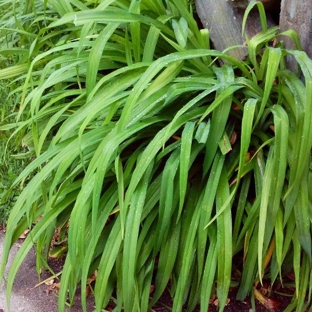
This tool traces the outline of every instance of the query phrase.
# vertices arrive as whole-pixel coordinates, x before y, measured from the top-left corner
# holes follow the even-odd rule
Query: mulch
[[[224,310],[226,312],[251,312],[255,311],[260,312],[283,312],[287,307],[290,303],[292,298],[293,289],[287,288],[282,289],[280,284],[269,294],[271,295],[266,294],[272,306],[271,308],[266,307],[258,301],[255,302],[255,306],[256,310],[253,310],[250,298],[246,298],[246,300],[242,301],[236,300],[237,288],[234,287],[230,289],[228,296],[228,302]],[[166,291],[157,303],[152,309],[152,311],[157,312],[171,312],[173,304],[172,299],[168,291]],[[218,312],[217,298],[210,300],[209,308],[207,312]],[[105,309],[107,311],[113,311],[115,305],[112,300]],[[200,307],[198,305],[192,312],[200,312]],[[181,312],[186,312],[188,308],[186,308]],[[263,285],[268,286],[268,284],[264,282]],[[261,291],[265,292],[264,288],[263,286]]]

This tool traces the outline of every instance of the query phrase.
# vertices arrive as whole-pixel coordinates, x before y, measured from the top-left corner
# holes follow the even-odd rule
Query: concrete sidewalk
[[[17,275],[12,293],[10,311],[13,312],[57,312],[58,310],[57,302],[58,298],[54,291],[49,291],[49,286],[44,283],[38,287],[34,287],[38,284],[38,278],[35,267],[35,254],[33,250],[28,254]],[[8,312],[6,301],[6,287],[5,282],[1,281],[0,286],[0,312]],[[10,257],[7,269],[10,265],[22,242],[15,243],[11,251]],[[66,309],[69,312],[81,312],[80,298],[77,296],[74,307]],[[0,231],[0,259],[2,260],[4,237],[3,231]],[[92,312],[94,309],[92,297],[88,301],[88,312]],[[45,280],[49,277],[49,273],[46,272],[41,275],[41,280]]]

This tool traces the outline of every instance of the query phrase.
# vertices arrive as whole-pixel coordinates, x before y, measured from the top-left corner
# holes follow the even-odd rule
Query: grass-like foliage
[[[312,172],[311,168],[312,124],[312,62],[303,51],[286,51],[280,43],[274,47],[269,44],[278,35],[277,28],[267,29],[264,14],[260,9],[264,31],[246,41],[250,58],[242,63],[224,53],[209,49],[209,31],[199,29],[191,11],[192,5],[185,0],[101,0],[46,0],[25,1],[1,4],[6,12],[1,22],[1,54],[14,54],[17,60],[14,66],[0,70],[0,78],[12,80],[16,87],[12,92],[18,100],[18,112],[14,123],[2,126],[1,130],[12,129],[21,137],[34,159],[15,181],[13,186],[22,183],[31,176],[12,210],[7,226],[1,271],[3,275],[11,246],[28,227],[31,231],[19,251],[9,272],[7,288],[9,297],[17,270],[31,248],[36,247],[38,271],[46,267],[52,239],[54,252],[58,242],[62,251],[67,250],[59,294],[59,311],[65,311],[65,302],[73,299],[77,286],[81,285],[82,303],[85,308],[87,278],[97,270],[94,292],[97,311],[101,311],[113,296],[116,301],[116,311],[148,311],[167,288],[173,298],[173,311],[182,311],[183,305],[191,312],[199,302],[201,311],[207,311],[210,297],[216,292],[221,312],[224,308],[231,283],[239,286],[238,299],[245,299],[264,278],[276,282],[293,269],[296,290],[289,310],[303,311],[311,302],[312,283],[311,266]],[[286,69],[285,58],[291,54],[298,62],[302,79]],[[60,241],[54,241],[56,230]]]
[[[20,193],[19,184],[12,188],[10,187],[19,174],[28,162],[28,158],[20,141],[22,137],[17,135],[12,140],[8,140],[13,129],[10,131],[0,130],[0,226],[4,226],[6,223],[10,212],[18,194]],[[10,95],[10,91],[14,89],[14,83],[11,84],[8,80],[0,80],[0,125],[9,124],[14,122],[16,114],[14,104],[17,100],[15,95]],[[10,55],[3,57],[0,56],[0,69],[6,68],[14,64],[14,61]]]

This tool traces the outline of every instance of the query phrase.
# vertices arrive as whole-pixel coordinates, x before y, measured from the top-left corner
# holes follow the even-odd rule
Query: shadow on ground
[[[10,312],[58,312],[57,300],[58,302],[57,291],[53,285],[48,285],[45,283],[35,287],[39,282],[35,266],[35,254],[33,249],[27,256],[20,269],[17,275],[14,285],[10,303]],[[6,283],[3,281],[0,282],[0,312],[9,312],[6,301]],[[22,242],[22,241],[15,243],[11,252],[6,272],[6,277],[10,265]],[[82,312],[79,295],[77,297],[74,305],[71,309],[67,308],[67,312]],[[4,232],[0,229],[0,263],[2,260],[4,237]],[[93,299],[89,297],[88,302],[88,312],[92,312],[94,310]],[[51,275],[47,272],[44,272],[41,276],[41,281],[46,280]]]

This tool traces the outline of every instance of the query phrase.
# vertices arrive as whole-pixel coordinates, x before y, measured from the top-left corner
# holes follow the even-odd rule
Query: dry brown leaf
[[[46,279],[48,280],[44,281],[44,285],[45,284],[49,286],[53,285],[54,281],[54,278],[50,279]]]
[[[25,239],[30,231],[30,229],[26,229],[20,236],[19,239]]]
[[[254,288],[254,293],[257,300],[268,309],[276,309],[281,303],[273,299],[268,298],[262,294],[259,290],[255,289]]]
[[[39,287],[39,286],[44,284],[49,285],[49,281],[52,280],[54,282],[57,278],[58,280],[58,276],[61,275],[62,271],[58,273],[52,276],[51,276],[35,285],[32,289]]]
[[[213,303],[215,306],[219,306],[219,303],[218,298],[214,300]],[[230,301],[230,298],[227,298],[225,306],[226,305],[228,305]]]
[[[96,280],[98,272],[96,269],[93,274],[87,279],[87,284],[90,284]]]
[[[54,283],[48,287],[45,291],[47,295],[51,294],[52,293],[58,293],[60,287],[60,283]]]

